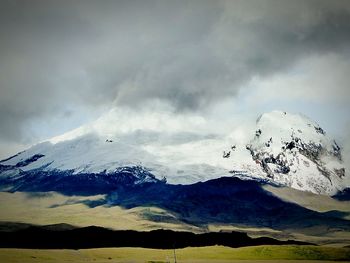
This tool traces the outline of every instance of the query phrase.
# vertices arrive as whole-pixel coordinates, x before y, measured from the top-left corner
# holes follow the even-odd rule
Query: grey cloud
[[[46,119],[61,115],[76,105],[89,111],[110,105],[135,107],[150,99],[159,99],[170,103],[178,110],[199,110],[228,96],[235,96],[248,80],[255,76],[266,76],[286,70],[302,57],[317,53],[332,52],[348,55],[350,38],[350,9],[348,1],[72,1],[2,1],[0,8],[0,104],[1,138],[14,141],[23,140],[27,124],[37,118]]]

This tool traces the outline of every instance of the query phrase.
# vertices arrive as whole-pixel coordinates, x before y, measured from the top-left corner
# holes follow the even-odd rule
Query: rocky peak
[[[254,164],[260,168],[258,173],[251,166],[251,177],[262,177],[277,183],[299,189],[324,194],[332,194],[343,188],[342,181],[346,174],[342,161],[341,149],[333,139],[329,138],[325,131],[315,122],[303,115],[278,111],[262,114],[256,121],[256,129],[252,134],[252,138],[246,147],[250,154]]]

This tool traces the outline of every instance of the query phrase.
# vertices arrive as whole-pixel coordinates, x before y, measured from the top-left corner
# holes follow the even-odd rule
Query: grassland
[[[143,230],[151,230],[163,228],[177,230],[183,230],[195,232],[199,231],[197,227],[189,225],[177,220],[175,216],[164,210],[154,207],[139,207],[131,209],[126,209],[116,206],[111,207],[99,206],[91,208],[85,205],[83,201],[92,201],[97,200],[103,197],[102,195],[85,197],[83,196],[66,196],[56,193],[49,193],[42,195],[34,195],[19,192],[13,193],[0,192],[0,221],[29,223],[30,224],[43,225],[65,223],[81,227],[94,225],[119,230],[124,230],[131,229],[140,231]],[[172,218],[172,222],[157,221],[159,222],[148,220],[146,216],[151,214],[158,217]]]
[[[325,212],[334,210],[346,212],[349,212],[349,215],[344,218],[350,219],[350,201],[339,201],[330,197],[330,196],[314,194],[310,192],[302,191],[286,187],[277,187],[269,185],[265,185],[264,189],[272,193],[277,196],[283,200],[290,202],[295,203],[312,210],[320,212]]]
[[[308,229],[303,232],[293,230],[287,231],[283,231],[267,228],[258,228],[225,224],[211,224],[199,226],[187,224],[176,219],[176,216],[168,211],[154,207],[139,207],[131,209],[126,209],[117,206],[109,207],[105,206],[89,207],[84,204],[85,201],[93,201],[103,198],[103,195],[83,197],[85,196],[66,196],[56,193],[49,193],[34,195],[20,192],[12,193],[0,192],[0,221],[28,223],[38,225],[58,224],[65,223],[81,227],[93,225],[100,226],[117,230],[125,230],[130,229],[140,231],[147,231],[157,229],[183,230],[197,233],[211,231],[211,232],[224,231],[243,231],[252,237],[266,236],[283,240],[292,239],[310,242],[325,245],[331,245],[342,246],[350,244],[350,233],[342,231],[330,232],[327,226]],[[302,192],[295,193],[288,189],[280,188],[270,189],[270,191],[289,201],[293,201],[292,198],[299,198],[296,203],[301,202],[311,209],[322,211],[328,211],[332,209],[338,209],[342,211],[350,210],[350,202],[343,202],[337,201],[325,196],[317,196],[321,201],[317,201],[315,196],[311,194]]]
[[[177,262],[200,262],[217,263],[242,261],[247,263],[252,261],[263,262],[273,261],[278,262],[285,260],[290,263],[294,260],[305,260],[302,262],[325,261],[334,261],[332,260],[343,261],[350,260],[350,248],[338,248],[305,246],[264,246],[237,248],[231,248],[219,246],[211,246],[213,247],[190,248],[180,249],[176,250]],[[98,263],[107,262],[168,262],[173,262],[173,250],[163,250],[136,248],[103,248],[101,249],[63,250],[42,250],[20,249],[0,249],[0,262],[22,262],[20,263],[57,262],[61,263],[68,262],[94,262]]]

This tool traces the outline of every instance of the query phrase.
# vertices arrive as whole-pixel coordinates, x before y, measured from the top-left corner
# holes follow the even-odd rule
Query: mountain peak
[[[61,175],[66,175],[75,180],[74,176],[108,178],[104,175],[121,175],[120,167],[140,167],[154,175],[157,180],[166,177],[169,183],[176,183],[187,184],[222,177],[230,172],[235,176],[247,177],[271,182],[302,190],[310,191],[315,193],[332,195],[346,187],[349,181],[343,164],[341,149],[318,124],[302,114],[293,114],[281,111],[274,111],[269,113],[264,113],[257,119],[255,127],[250,131],[251,137],[247,140],[238,140],[239,136],[235,137],[222,136],[210,137],[201,136],[194,134],[169,134],[162,132],[136,131],[125,134],[103,136],[95,133],[89,133],[74,137],[65,136],[65,140],[41,143],[0,162],[0,180],[13,182],[22,178],[31,179],[33,174],[52,175],[61,178]],[[131,169],[131,172],[137,180],[141,170]],[[220,151],[230,143],[230,148],[225,150],[221,159]],[[231,144],[235,139],[237,144]],[[23,177],[28,174],[32,176]]]
[[[326,194],[333,194],[343,188],[343,182],[345,175],[345,169],[342,162],[341,150],[337,143],[327,135],[325,131],[315,122],[303,115],[299,114],[295,114],[279,111],[262,114],[256,121],[256,129],[246,148],[249,152],[253,161],[255,168],[248,168],[248,173],[254,177],[264,178],[280,184],[303,190],[307,190],[315,193]]]

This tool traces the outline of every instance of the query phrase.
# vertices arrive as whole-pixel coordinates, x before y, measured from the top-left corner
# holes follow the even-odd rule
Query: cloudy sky
[[[61,134],[116,111],[114,122],[109,118],[108,127],[124,125],[141,129],[153,126],[186,131],[187,127],[196,124],[204,131],[213,132],[213,127],[227,134],[233,126],[248,120],[254,120],[260,113],[277,109],[293,112],[301,112],[315,120],[327,131],[340,140],[346,140],[350,127],[350,2],[333,0],[273,1],[256,0],[232,1],[157,1],[150,0],[130,1],[20,1],[0,0],[0,159],[33,144]]]

